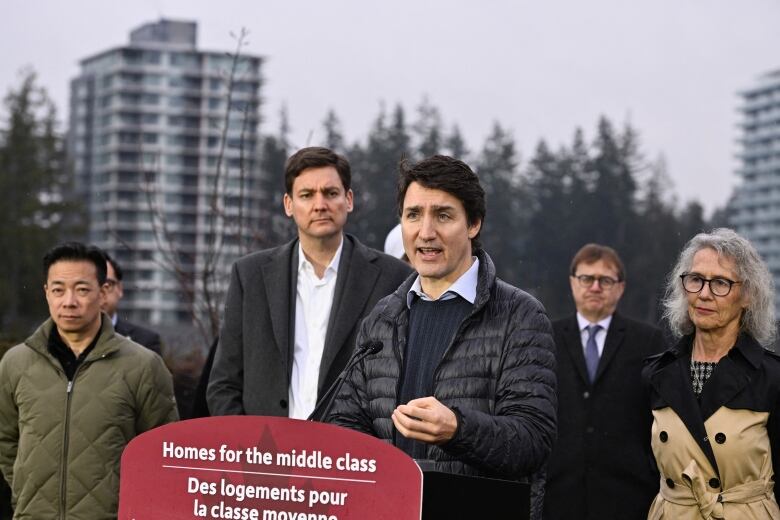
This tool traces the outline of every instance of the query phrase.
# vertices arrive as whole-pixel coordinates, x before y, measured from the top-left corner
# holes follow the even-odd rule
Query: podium
[[[422,472],[414,460],[397,448],[374,437],[329,424],[275,417],[227,416],[187,420],[156,428],[133,439],[124,450],[121,462],[119,508],[118,520],[195,520],[199,518],[235,520],[417,520],[421,518]]]
[[[433,462],[416,460],[423,473],[423,489],[422,520],[504,517],[511,511],[510,517],[517,520],[528,519],[530,514],[530,485],[518,482],[500,479],[452,474],[433,470]]]
[[[529,486],[517,482],[436,472],[433,461],[416,461],[394,446],[374,437],[329,424],[274,417],[227,416],[187,420],[156,428],[133,439],[122,453],[118,520],[194,520],[198,518],[264,520],[408,520],[506,517],[506,511],[512,511],[511,517],[520,520],[529,517]]]

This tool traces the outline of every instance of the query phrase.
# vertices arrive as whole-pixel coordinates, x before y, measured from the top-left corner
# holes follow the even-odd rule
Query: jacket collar
[[[720,407],[727,404],[750,383],[754,373],[760,366],[764,353],[763,349],[750,335],[743,333],[738,336],[735,346],[720,360],[716,369],[702,391],[699,403],[694,395],[690,378],[690,364],[694,335],[684,336],[676,345],[659,356],[651,358],[649,380],[654,389],[666,404],[671,407],[683,422],[717,472],[717,463],[704,424]]]
[[[485,306],[490,299],[491,292],[496,282],[496,274],[495,267],[489,255],[483,249],[479,249],[474,252],[479,261],[476,295],[470,315],[477,313]],[[384,314],[391,317],[396,317],[405,309],[407,309],[407,294],[417,278],[417,274],[413,274],[407,278],[392,295]]]
[[[110,318],[104,313],[102,313],[102,321],[98,341],[94,348],[88,355],[85,361],[91,361],[111,354],[118,350],[122,340],[115,332]],[[50,317],[29,337],[25,340],[25,344],[32,349],[41,354],[52,359],[56,359],[48,352],[48,343],[52,329],[55,325]]]
[[[751,336],[746,333],[740,333],[733,347],[723,358],[743,359],[749,363],[751,367],[755,369],[760,367],[764,354],[765,349]],[[690,361],[692,350],[694,334],[684,336],[672,347],[659,356],[657,356],[657,366],[660,368],[683,357]]]

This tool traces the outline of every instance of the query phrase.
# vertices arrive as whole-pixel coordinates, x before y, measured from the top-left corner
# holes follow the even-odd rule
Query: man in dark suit
[[[650,448],[652,417],[648,398],[639,380],[644,358],[664,350],[661,330],[623,316],[615,310],[625,288],[625,271],[622,261],[612,248],[596,244],[587,244],[573,258],[570,271],[571,288],[577,311],[575,315],[553,322],[557,353],[558,401],[558,438],[549,463],[543,516],[547,520],[565,520],[575,518],[589,520],[618,519],[622,520],[645,519],[651,502],[659,488],[659,477]]]
[[[161,355],[161,339],[158,333],[142,326],[121,318],[117,311],[118,304],[123,296],[123,272],[118,262],[107,253],[105,253],[107,263],[106,296],[102,308],[111,318],[116,332],[141,345]]]
[[[353,352],[359,323],[379,299],[394,291],[411,272],[411,268],[399,260],[365,246],[354,237],[342,232],[353,206],[350,165],[345,158],[325,148],[312,147],[300,150],[288,159],[285,169],[286,192],[284,196],[284,212],[296,222],[298,237],[285,245],[251,254],[238,260],[234,266],[225,304],[224,320],[207,390],[208,407],[212,415],[241,414],[283,416],[306,419],[345,366]]]

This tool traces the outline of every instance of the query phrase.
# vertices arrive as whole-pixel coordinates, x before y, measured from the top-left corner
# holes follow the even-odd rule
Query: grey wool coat
[[[251,415],[288,416],[288,390],[291,376],[294,345],[296,287],[297,283],[298,243],[296,239],[284,245],[251,254],[240,259],[234,265],[226,300],[224,320],[207,391],[208,408],[212,415]],[[395,258],[365,246],[350,234],[345,234],[318,382],[318,397],[322,395],[335,380],[353,353],[358,327],[363,318],[382,297],[393,292],[412,272],[411,267]]]

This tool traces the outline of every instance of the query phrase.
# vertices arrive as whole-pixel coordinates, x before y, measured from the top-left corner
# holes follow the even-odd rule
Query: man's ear
[[[470,239],[472,239],[477,236],[477,235],[481,229],[481,223],[482,223],[481,219],[469,225],[468,230],[468,235]]]
[[[288,217],[292,217],[293,213],[292,212],[292,198],[289,194],[285,193],[283,197],[283,204],[285,212],[285,213]]]

